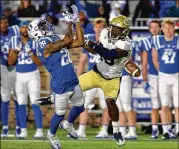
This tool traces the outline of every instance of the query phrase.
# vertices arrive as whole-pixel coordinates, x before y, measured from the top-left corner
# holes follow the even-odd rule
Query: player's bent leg
[[[69,134],[72,138],[77,139],[78,137],[73,126],[73,124],[77,117],[85,110],[84,107],[84,99],[82,91],[80,85],[76,85],[78,86],[75,86],[73,95],[70,98],[70,100],[73,106],[71,110],[70,111],[68,118],[68,120],[63,122],[63,123],[60,124],[62,128],[64,128]]]

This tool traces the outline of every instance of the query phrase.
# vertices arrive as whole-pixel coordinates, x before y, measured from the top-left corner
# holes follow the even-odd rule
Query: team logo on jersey
[[[128,19],[126,19],[125,18],[124,23],[126,26],[130,25],[130,23]]]

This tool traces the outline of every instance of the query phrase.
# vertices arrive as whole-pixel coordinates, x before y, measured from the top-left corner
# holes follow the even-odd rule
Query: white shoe
[[[86,134],[83,132],[79,132],[81,131],[77,130],[75,131],[79,139],[80,138],[86,138]],[[68,133],[67,138],[71,138],[69,134]]]
[[[56,136],[51,134],[49,130],[46,132],[46,135],[49,140],[52,147],[52,149],[61,149],[61,147],[59,139],[58,140]]]
[[[64,120],[64,121],[60,123],[60,127],[66,130],[69,134],[71,138],[77,139],[78,137],[78,135],[77,135],[73,126],[73,124],[70,124],[68,121]]]
[[[21,132],[19,136],[19,138],[24,139],[28,137],[27,130],[21,130]]]
[[[43,134],[42,130],[37,130],[34,136],[34,138],[39,138],[40,139],[44,138],[44,134]]]
[[[99,134],[94,137],[96,138],[108,138],[108,132],[102,130],[98,133]]]
[[[136,133],[131,133],[130,131],[123,137],[127,140],[130,140],[137,139],[137,137]]]

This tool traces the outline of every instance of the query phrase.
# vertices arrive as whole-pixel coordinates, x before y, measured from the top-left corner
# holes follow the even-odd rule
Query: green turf
[[[94,139],[95,134],[96,136],[97,129],[87,129],[87,140],[75,140],[66,138],[66,132],[63,130],[59,130],[58,133],[58,138],[60,139],[61,143],[62,149],[178,149],[178,141],[177,139],[173,140],[164,141],[160,139],[156,140],[150,140],[149,137],[151,136],[139,133],[138,138],[137,140],[133,141],[126,141],[126,145],[121,147],[120,147],[116,144],[114,140],[110,139],[111,140],[98,140]],[[34,140],[32,137],[34,133],[34,130],[28,130],[28,134],[29,136],[27,140],[19,140],[15,138],[10,138],[2,139],[1,142],[1,149],[51,149],[51,147],[47,140]]]

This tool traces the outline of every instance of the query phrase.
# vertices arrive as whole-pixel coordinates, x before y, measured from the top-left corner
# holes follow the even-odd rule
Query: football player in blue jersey
[[[152,126],[152,133],[151,138],[154,139],[158,138],[159,133],[158,129],[159,113],[160,103],[158,91],[158,73],[154,66],[152,62],[152,41],[152,37],[156,35],[159,35],[161,31],[161,25],[159,20],[152,20],[149,24],[149,30],[151,34],[151,36],[144,38],[140,41],[140,45],[139,48],[141,52],[141,56],[142,72],[144,83],[144,92],[146,93],[150,93],[152,106],[151,118]],[[149,71],[148,69],[149,66]],[[148,74],[149,72],[149,76]]]
[[[39,71],[38,66],[42,66],[40,61],[35,54],[37,49],[37,44],[33,40],[28,37],[28,31],[27,33],[28,25],[29,23],[25,21],[26,22],[21,22],[20,25],[19,24],[21,36],[14,36],[11,38],[10,45],[10,50],[8,58],[8,65],[12,65],[16,64],[16,93],[19,106],[19,117],[21,132],[19,136],[21,138],[26,138],[28,137],[27,130],[27,117],[26,108],[28,99],[28,95],[29,95],[32,106],[32,108],[34,112],[34,114],[36,125],[37,130],[34,136],[36,138],[41,138],[43,137],[42,126],[42,113],[40,108],[37,104],[36,101],[40,96],[40,75]]]
[[[175,36],[175,25],[173,21],[168,19],[167,19],[162,22],[162,30],[164,34],[165,35],[158,35],[153,37],[152,42],[152,57],[153,63],[155,67],[159,73],[158,75],[159,87],[159,93],[161,101],[161,107],[162,105],[161,112],[161,116],[163,131],[163,135],[162,139],[166,139],[173,138],[176,136],[172,133],[171,133],[169,125],[170,125],[169,116],[169,107],[170,99],[171,101],[172,99],[175,112],[175,119],[176,133],[178,137],[179,135],[179,98],[178,93],[179,69],[179,60],[178,62],[179,56],[179,36]]]
[[[51,75],[51,88],[54,94],[54,100],[55,112],[51,120],[50,126],[50,130],[47,131],[47,137],[49,140],[53,149],[61,149],[59,141],[56,137],[56,133],[59,125],[67,131],[71,137],[77,139],[78,137],[73,126],[73,123],[80,113],[84,111],[84,99],[82,91],[71,60],[68,49],[76,47],[84,46],[84,37],[80,22],[78,16],[78,10],[76,6],[72,4],[73,15],[67,12],[63,14],[69,25],[66,35],[62,40],[59,35],[54,33],[54,27],[49,23],[45,20],[41,19],[37,19],[31,22],[28,27],[28,32],[30,37],[37,42],[39,47],[38,52],[38,56],[43,64],[50,73]],[[73,105],[68,117],[68,121],[62,121],[66,112],[66,108],[68,103],[69,100]],[[76,23],[76,35],[74,38],[74,34],[72,30],[72,23]]]
[[[79,127],[77,133],[78,137],[83,138],[87,137],[86,136],[85,130],[88,119],[88,109],[90,105],[95,97],[99,99],[99,103],[101,108],[102,108],[102,128],[100,132],[94,137],[97,138],[107,138],[108,136],[108,130],[109,120],[107,107],[103,91],[99,88],[94,88],[90,90],[85,92],[84,91],[85,98],[85,102],[84,107],[85,105],[85,110],[84,112],[80,114],[79,125]],[[98,54],[94,54],[87,52],[84,48],[80,57],[79,63],[77,69],[77,76],[79,76],[83,74],[87,61],[88,63],[88,71],[92,70],[95,64],[99,62],[101,58]],[[93,23],[93,29],[95,32],[95,34],[87,34],[85,37],[95,42],[99,41],[99,37],[102,30],[106,27],[106,23],[104,19],[102,18],[96,18]]]
[[[7,59],[9,51],[9,42],[11,37],[19,35],[19,31],[18,26],[13,26],[9,27],[8,21],[6,17],[2,16],[1,15],[0,22],[0,26],[1,46],[1,100],[2,98],[1,107],[1,112],[2,126],[2,130],[1,137],[8,137],[8,126],[9,108],[9,102],[11,98],[11,90],[13,89],[15,94],[15,79],[16,77],[15,70],[16,72],[15,67],[12,67],[8,66],[7,61]],[[14,96],[15,107],[16,123],[16,136],[18,137],[20,133],[20,126],[18,116],[18,104],[15,95]]]

